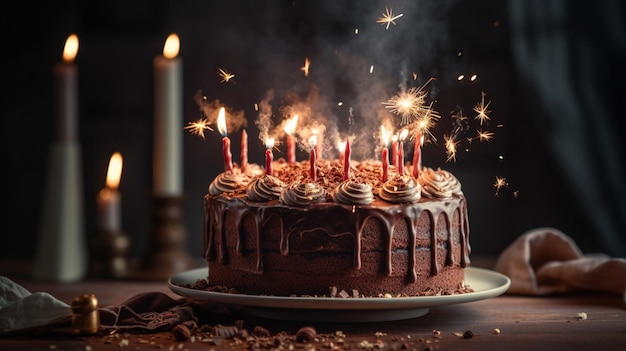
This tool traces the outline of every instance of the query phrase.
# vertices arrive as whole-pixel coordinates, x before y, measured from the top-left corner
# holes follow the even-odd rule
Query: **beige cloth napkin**
[[[513,294],[536,295],[545,295],[561,293],[576,290],[589,290],[614,292],[622,295],[626,304],[626,258],[611,258],[604,254],[583,254],[579,248],[572,239],[562,232],[553,228],[537,228],[524,233],[502,252],[495,265],[495,270],[508,276],[511,280],[511,285],[507,293]]]

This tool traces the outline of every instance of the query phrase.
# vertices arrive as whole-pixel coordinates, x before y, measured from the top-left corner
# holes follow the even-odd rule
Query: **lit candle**
[[[338,159],[340,163],[344,158],[345,156],[346,141],[338,141],[337,144],[337,148],[339,151],[339,155]]]
[[[397,168],[398,166],[398,133],[394,134],[392,138],[391,153],[391,157],[392,165]]]
[[[79,45],[78,36],[72,33],[67,39],[64,47],[63,56],[63,60],[55,65],[54,70],[56,78],[57,90],[57,127],[57,138],[60,143],[76,142],[78,100],[77,96],[78,76],[78,68],[74,61],[77,55]]]
[[[350,145],[349,141],[346,141],[344,155],[344,180],[349,180],[350,178],[350,154],[351,152]]]
[[[119,231],[121,228],[121,196],[118,188],[120,181],[122,169],[122,157],[120,153],[116,152],[111,156],[108,168],[105,187],[100,191],[97,197],[98,219],[98,229],[101,231]]]
[[[154,179],[153,190],[156,195],[177,196],[182,193],[182,138],[183,124],[182,99],[182,61],[178,55],[180,47],[180,42],[177,34],[171,34],[164,43],[163,55],[156,56],[153,62],[154,68],[154,112],[155,116],[154,131]]]
[[[404,173],[404,152],[403,147],[404,149],[403,143],[408,134],[408,130],[404,129],[401,133],[398,139],[399,139],[398,144],[398,174],[402,176]]]
[[[291,119],[286,122],[283,129],[287,135],[287,160],[289,164],[295,164],[296,160],[296,145],[294,133],[295,133],[299,116],[295,114]]]
[[[309,138],[310,152],[310,160],[309,158],[310,166],[310,177],[313,182],[317,181],[316,180],[317,166],[316,167],[317,154],[316,149],[317,139],[317,135],[313,135]]]
[[[223,137],[222,140],[222,150],[224,162],[224,167],[225,171],[233,172],[232,155],[230,148],[230,144],[231,144],[230,140],[227,136],[227,131],[225,115],[225,108],[221,107],[219,111],[217,120],[218,130]]]
[[[419,176],[421,168],[421,149],[422,141],[423,137],[422,136],[421,131],[418,130],[416,134],[415,141],[413,159],[413,177],[417,179]]]
[[[382,156],[381,154],[382,160],[382,182],[386,182],[388,179],[388,164],[389,166],[388,152],[389,132],[383,127],[385,126],[381,126],[381,136],[383,143]]]
[[[241,143],[240,162],[241,172],[245,174],[248,162],[248,138],[247,133],[245,129],[242,130]]]
[[[266,170],[266,175],[273,175],[273,154],[272,150],[274,146],[275,140],[274,138],[268,138],[265,143],[267,149],[266,150],[265,156]]]

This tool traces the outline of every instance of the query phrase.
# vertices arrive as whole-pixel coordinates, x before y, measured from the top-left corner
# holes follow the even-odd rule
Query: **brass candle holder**
[[[140,271],[136,275],[136,279],[157,280],[166,280],[173,275],[193,267],[193,261],[186,250],[185,245],[187,238],[187,231],[183,221],[182,196],[153,196],[152,201],[152,226],[149,240],[148,251],[141,265]]]

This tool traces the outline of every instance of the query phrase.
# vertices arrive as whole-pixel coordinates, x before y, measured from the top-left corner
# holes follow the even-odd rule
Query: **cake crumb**
[[[577,319],[580,320],[586,320],[587,318],[587,313],[585,312],[579,312],[577,315]]]

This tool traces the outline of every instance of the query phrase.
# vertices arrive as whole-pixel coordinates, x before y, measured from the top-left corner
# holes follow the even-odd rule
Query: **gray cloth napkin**
[[[70,306],[47,293],[43,292],[38,292],[32,293],[18,284],[3,276],[0,276],[0,334],[8,334],[32,329],[43,326],[50,325],[69,320],[72,314]]]
[[[529,295],[545,295],[563,293],[576,290],[587,290],[613,292],[622,295],[626,304],[626,258],[612,258],[604,254],[583,254],[579,248],[571,238],[557,229],[547,227],[534,229],[524,233],[502,252],[496,261],[495,270],[508,276],[511,280],[511,285],[507,293]]]

